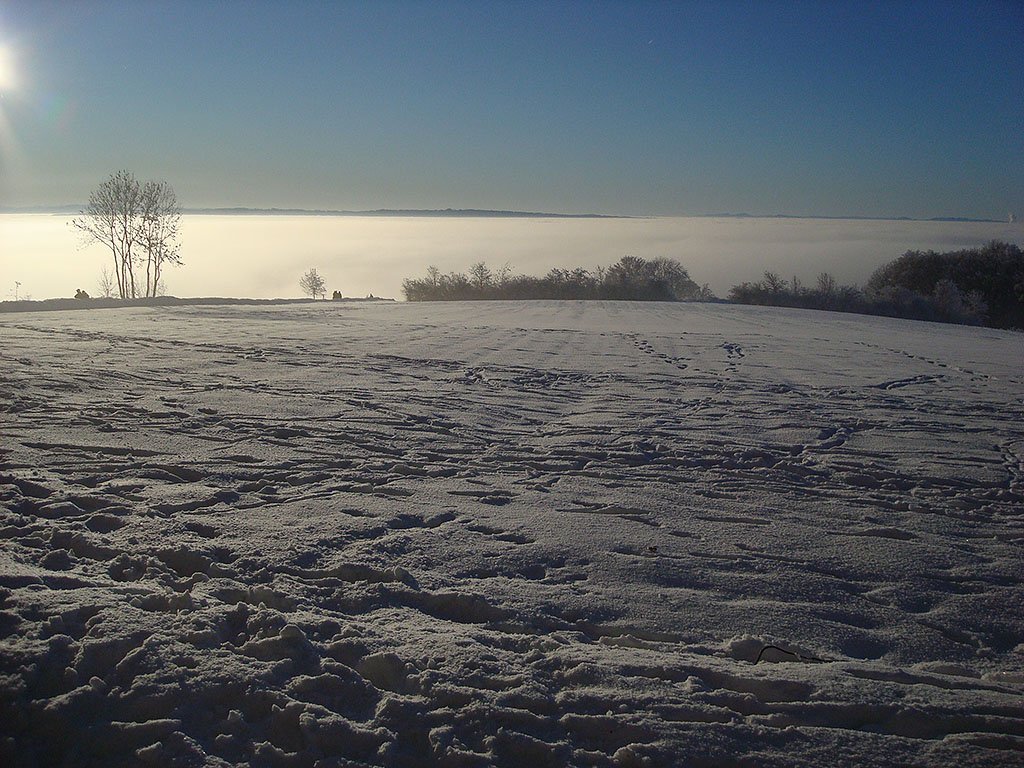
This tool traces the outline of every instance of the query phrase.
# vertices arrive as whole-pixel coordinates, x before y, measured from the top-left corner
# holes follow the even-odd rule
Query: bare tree
[[[766,289],[771,293],[776,294],[784,292],[786,289],[787,284],[785,280],[781,278],[778,274],[770,271],[764,271],[764,284]]]
[[[710,287],[709,283],[705,283],[700,286],[696,298],[698,301],[707,302],[716,300],[716,296]]]
[[[640,282],[644,277],[647,264],[646,260],[640,257],[626,255],[608,269],[608,280],[622,284],[626,284]]]
[[[315,268],[312,268],[302,276],[299,281],[299,285],[304,294],[309,294],[314,300],[319,296],[326,296],[326,287],[324,281]]]
[[[837,283],[834,277],[826,272],[821,272],[817,278],[817,290],[822,296],[829,297],[833,296],[836,292],[838,287]]]
[[[120,298],[136,297],[136,287],[134,282],[132,246],[135,242],[135,232],[140,190],[137,180],[130,172],[123,170],[115,173],[91,192],[86,208],[71,224],[84,234],[88,240],[96,241],[110,249],[114,265],[114,271]]]
[[[167,182],[147,182],[143,185],[126,169],[113,174],[91,193],[87,206],[71,223],[88,241],[101,243],[111,251],[118,294],[122,299],[157,295],[162,266],[167,263],[180,264],[179,241],[180,208],[173,190]]]
[[[484,262],[477,262],[469,267],[469,274],[471,282],[477,290],[482,291],[491,285],[492,279],[492,275],[491,271]]]
[[[179,233],[181,213],[174,190],[166,181],[148,181],[141,188],[138,230],[138,240],[146,255],[146,296],[158,296],[161,286],[162,269],[165,264],[181,264]]]
[[[651,279],[661,282],[667,287],[671,297],[677,300],[695,299],[699,294],[700,288],[692,279],[686,269],[676,260],[664,257],[657,257],[647,263],[646,270]]]
[[[505,262],[497,271],[494,277],[494,284],[500,287],[504,287],[512,275],[513,270],[508,262]]]
[[[113,298],[115,289],[114,276],[108,266],[104,265],[102,269],[100,278],[98,284],[98,296],[105,298]]]

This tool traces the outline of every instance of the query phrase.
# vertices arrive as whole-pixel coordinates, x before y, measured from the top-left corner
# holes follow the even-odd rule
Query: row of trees
[[[901,287],[887,286],[876,291],[864,289],[855,285],[839,285],[830,273],[821,273],[813,286],[804,285],[796,276],[789,282],[773,272],[767,271],[761,281],[742,283],[731,288],[727,298],[734,303],[825,310],[977,325],[984,323],[984,303],[973,296],[966,297],[951,283],[947,281],[938,285],[933,294],[927,296]]]
[[[829,272],[820,273],[813,284],[807,285],[795,276],[789,281],[769,270],[760,281],[742,283],[731,288],[728,299],[736,303],[807,308],[1009,328],[1024,328],[1024,253],[1017,245],[994,241],[983,247],[942,253],[931,251],[910,251],[875,271],[865,286],[841,285]],[[668,258],[644,259],[627,255],[614,265],[593,270],[554,268],[542,277],[515,275],[507,266],[495,272],[482,261],[471,266],[467,273],[455,272],[444,274],[431,265],[425,278],[403,280],[403,292],[408,301],[498,299],[600,299],[673,301],[688,300],[716,300],[707,285],[698,286],[679,262]]]
[[[820,273],[814,286],[806,286],[795,277],[789,282],[773,272],[765,272],[761,281],[733,286],[728,298],[735,303],[809,308],[1008,328],[1024,328],[1024,254],[1017,245],[994,241],[983,247],[943,253],[932,251],[910,251],[874,272],[865,287],[838,284],[829,273]]]
[[[984,247],[939,253],[935,251],[911,251],[875,271],[868,281],[866,288],[869,293],[882,295],[895,291],[909,291],[955,307],[959,302],[963,311],[986,325],[1003,328],[1024,328],[1024,253],[1018,245],[993,240]]]
[[[599,267],[595,270],[553,268],[543,277],[514,275],[507,265],[495,272],[482,261],[472,265],[467,273],[454,272],[443,275],[435,266],[428,267],[426,278],[403,280],[403,293],[407,301],[458,300],[581,299],[656,300],[662,301],[705,300],[714,298],[707,285],[698,286],[679,262],[668,258],[645,259],[632,256],[626,256],[610,267]]]
[[[164,267],[169,264],[181,264],[180,245],[180,208],[173,188],[165,181],[139,182],[130,171],[123,170],[113,174],[93,191],[85,208],[71,223],[90,242],[98,242],[111,252],[113,270],[105,269],[101,280],[101,294],[116,294],[122,299],[157,296],[160,289]]]

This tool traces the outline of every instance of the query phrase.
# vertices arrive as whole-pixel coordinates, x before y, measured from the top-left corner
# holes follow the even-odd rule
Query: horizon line
[[[662,214],[616,214],[545,212],[498,209],[460,208],[427,209],[405,208],[382,208],[361,210],[228,206],[210,207],[182,207],[181,212],[185,215],[251,215],[349,217],[389,217],[519,218],[651,219],[656,218],[728,218],[893,221],[987,223],[1019,223],[1013,213],[1002,219],[981,217],[957,216],[916,217],[895,215],[807,214],[729,212]],[[0,214],[41,214],[62,215],[83,213],[84,205],[66,204],[64,205],[0,206]]]

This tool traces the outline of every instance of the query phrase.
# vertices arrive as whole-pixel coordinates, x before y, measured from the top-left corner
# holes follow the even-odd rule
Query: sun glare
[[[16,71],[13,53],[9,46],[0,43],[0,94],[14,89],[17,84]]]

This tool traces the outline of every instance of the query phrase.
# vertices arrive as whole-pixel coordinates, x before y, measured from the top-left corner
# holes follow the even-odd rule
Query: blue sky
[[[0,94],[0,206],[76,203],[112,171],[125,166],[144,178],[167,178],[186,205],[364,209],[461,207],[671,215],[722,211],[824,215],[1003,217],[1024,205],[1024,2],[555,3],[45,2],[0,2],[0,46],[13,52],[18,83]]]

